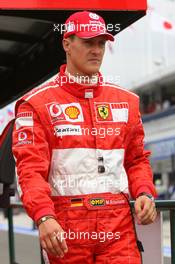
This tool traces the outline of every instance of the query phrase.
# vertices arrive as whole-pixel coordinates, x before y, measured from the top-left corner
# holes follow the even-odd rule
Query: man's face
[[[106,40],[105,36],[98,36],[93,38],[87,39],[83,39],[79,38],[75,35],[72,39],[70,38],[63,40],[63,45],[65,50],[67,54],[67,64],[68,68],[72,74],[76,75],[77,74],[90,76],[98,72],[100,68],[104,54],[105,50],[105,46]]]

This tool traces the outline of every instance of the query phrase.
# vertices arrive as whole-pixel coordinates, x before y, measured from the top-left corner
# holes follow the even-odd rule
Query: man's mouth
[[[100,60],[95,58],[89,59],[90,62],[93,62],[100,63]]]

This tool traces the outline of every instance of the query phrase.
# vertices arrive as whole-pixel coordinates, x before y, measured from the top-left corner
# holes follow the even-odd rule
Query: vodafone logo
[[[26,129],[21,130],[17,133],[15,133],[14,144],[14,145],[19,146],[17,147],[24,146],[34,144],[34,138],[33,127],[29,127]]]
[[[56,122],[65,120],[65,118],[62,107],[61,106],[58,102],[51,102],[47,104],[46,103],[46,107],[49,114],[50,119],[52,124]]]
[[[24,132],[20,132],[18,135],[18,141],[23,141],[27,139],[27,133]]]
[[[49,106],[49,110],[51,117],[57,117],[61,115],[62,111],[61,106],[60,108],[59,104],[52,104]]]

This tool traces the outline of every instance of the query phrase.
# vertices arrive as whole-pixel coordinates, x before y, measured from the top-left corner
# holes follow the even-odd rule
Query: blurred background
[[[116,35],[114,43],[107,43],[106,51],[101,70],[107,81],[118,84],[118,85],[134,92],[140,96],[140,110],[145,131],[145,148],[150,150],[152,154],[150,158],[154,176],[154,182],[156,186],[158,194],[158,199],[175,199],[175,0],[148,0],[148,8],[147,15],[136,22],[123,31]],[[24,248],[24,252],[17,256],[21,264],[31,264],[30,260],[25,259],[25,254],[28,254],[26,250],[33,247],[34,242],[38,253],[35,252],[33,256],[35,261],[39,261],[39,247],[37,238],[37,232],[32,222],[25,213],[23,209],[14,209],[14,220],[17,248],[20,252],[19,244],[24,242],[28,243]],[[4,106],[0,104],[0,135],[8,122],[14,118],[14,112],[15,100]],[[163,215],[164,220],[163,231],[164,256],[170,257],[170,238],[169,215],[165,212]],[[7,225],[7,212],[4,210],[0,215],[0,248],[8,248],[8,244],[6,235]],[[0,259],[4,260],[3,264],[8,264],[8,250],[0,251]],[[14,201],[19,201],[18,191],[12,199]],[[171,263],[166,258],[164,263]]]

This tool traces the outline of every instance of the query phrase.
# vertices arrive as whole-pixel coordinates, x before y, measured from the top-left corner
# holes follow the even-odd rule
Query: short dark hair
[[[68,37],[69,38],[72,40],[76,39],[75,38],[75,35],[73,34]]]

